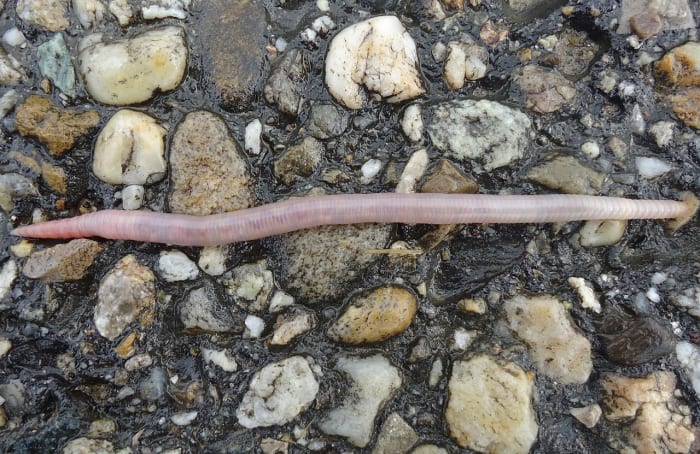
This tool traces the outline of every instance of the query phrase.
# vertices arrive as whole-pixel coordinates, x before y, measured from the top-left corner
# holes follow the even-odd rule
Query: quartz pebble
[[[666,121],[660,121],[655,123],[649,128],[649,132],[654,138],[657,145],[662,148],[668,146],[673,139],[674,129],[674,122]]]
[[[161,252],[158,264],[159,273],[164,280],[168,282],[175,282],[196,279],[199,273],[199,271],[195,263],[188,258],[183,252],[175,250],[170,251],[165,251]]]
[[[279,290],[275,291],[270,301],[269,312],[272,313],[280,312],[285,308],[290,306],[294,304],[294,299],[291,295]]]
[[[419,149],[412,154],[402,172],[395,190],[396,193],[411,193],[416,192],[416,188],[417,182],[421,179],[425,172],[429,162],[429,157],[427,151],[424,149]]]
[[[0,358],[2,358],[11,350],[12,346],[12,344],[10,340],[5,337],[0,336]],[[0,395],[0,401],[4,399]],[[2,403],[1,401],[0,404]]]
[[[465,83],[465,79],[472,81],[483,78],[486,74],[489,59],[488,52],[484,47],[476,43],[472,38],[466,41],[453,41],[448,43],[447,47],[448,49],[443,74],[448,86],[453,90],[461,89]]]
[[[534,375],[525,372],[515,363],[498,361],[486,355],[480,354],[466,360],[455,361],[449,382],[449,398],[445,412],[445,418],[451,437],[462,447],[481,452],[495,452],[528,453],[537,436],[538,428],[532,404],[534,389]],[[494,426],[500,429],[493,430]]]
[[[351,381],[350,388],[344,391],[343,395],[350,396],[340,406],[333,409],[318,423],[319,429],[329,435],[336,435],[347,438],[350,443],[360,448],[366,447],[372,436],[374,429],[374,422],[378,413],[400,387],[402,383],[400,371],[381,355],[376,355],[363,358],[355,356],[341,356],[338,360],[335,368],[339,371],[348,375]]]
[[[700,398],[700,347],[685,341],[677,342],[675,349],[676,357],[679,362],[684,368],[687,375],[694,389],[696,396]]]
[[[122,201],[122,207],[126,210],[135,210],[140,209],[143,203],[144,199],[144,187],[140,185],[128,185],[121,191]]]
[[[259,338],[264,330],[265,328],[265,323],[263,319],[254,315],[248,315],[245,319],[244,323],[245,327],[244,336],[248,338]]]
[[[12,27],[4,32],[2,36],[2,40],[7,44],[11,46],[23,46],[26,42],[26,38],[22,32],[16,27]]]
[[[349,26],[336,35],[330,43],[325,64],[325,81],[331,94],[342,104],[351,109],[361,109],[368,100],[361,86],[362,84],[371,92],[376,92],[390,103],[396,103],[414,98],[422,94],[424,90],[417,68],[418,62],[416,44],[396,16],[377,16]]]
[[[5,85],[17,85],[23,82],[26,78],[26,74],[24,69],[17,59],[12,56],[7,54],[3,49],[0,49],[0,84]]]
[[[287,345],[294,341],[297,337],[313,329],[316,325],[316,321],[313,313],[303,311],[289,315],[278,317],[273,329],[273,334],[268,345],[278,346]]]
[[[594,428],[597,424],[599,420],[602,415],[602,411],[601,407],[597,404],[593,404],[585,407],[574,407],[570,408],[570,413],[580,422],[585,426],[590,429]]]
[[[148,5],[144,5],[141,9],[142,15],[145,20],[161,19],[170,17],[178,19],[185,19],[192,0],[150,0]]]
[[[615,244],[620,241],[625,232],[627,224],[627,220],[596,220],[594,221],[586,221],[579,231],[579,241],[582,246],[591,248],[596,247],[609,246]]]
[[[421,111],[421,105],[415,103],[408,106],[404,111],[401,120],[401,126],[404,133],[412,142],[418,142],[422,137],[424,126]]]
[[[33,279],[40,279],[46,282],[63,282],[79,280],[85,276],[89,267],[103,248],[98,242],[87,239],[77,239],[66,243],[57,245],[31,254],[23,268],[23,275]]]
[[[246,125],[245,131],[244,146],[246,152],[256,156],[260,154],[262,143],[261,145],[262,123],[257,118]]]
[[[578,292],[582,307],[589,309],[596,313],[601,313],[601,305],[590,283],[584,279],[579,277],[569,277],[567,281],[572,288]]]
[[[115,113],[101,131],[97,139],[93,156],[93,171],[98,178],[110,184],[144,185],[162,180],[167,169],[164,138],[166,131],[155,119],[143,113],[127,109],[123,109]]]
[[[291,421],[312,404],[319,389],[318,379],[322,374],[320,370],[311,359],[300,356],[293,356],[265,366],[254,374],[248,388],[236,412],[239,424],[247,428],[266,427],[285,424]]]
[[[209,246],[201,249],[200,256],[198,262],[199,268],[209,275],[212,276],[220,276],[226,271],[225,264],[228,246]]]
[[[655,157],[636,157],[635,162],[638,172],[642,178],[651,179],[659,177],[669,172],[672,168],[669,164]]]
[[[108,7],[110,13],[114,15],[117,19],[120,26],[124,27],[129,25],[134,14],[127,0],[110,0]]]
[[[187,426],[195,420],[198,415],[198,411],[191,411],[189,412],[179,412],[172,415],[170,419],[176,426]]]
[[[274,281],[273,274],[268,268],[266,260],[260,260],[260,261],[248,264],[244,264],[234,268],[231,277],[226,277],[223,281],[227,294],[234,297],[239,305],[243,306],[247,311],[258,313],[265,311],[269,303],[269,297],[272,292]]]
[[[83,28],[90,28],[101,23],[104,19],[107,9],[103,1],[101,0],[73,0],[72,3],[73,10],[80,23]]]
[[[234,372],[238,369],[238,365],[236,362],[234,357],[230,354],[228,350],[219,350],[203,348],[201,350],[203,361],[207,363],[210,362],[219,367],[226,372]]]
[[[113,443],[107,440],[87,438],[85,437],[81,437],[69,441],[63,448],[62,454],[78,454],[89,453],[112,454],[117,454],[117,449],[116,451]],[[118,453],[122,453],[120,449]]]
[[[10,259],[5,262],[0,271],[0,302],[2,301],[11,289],[14,282],[18,275],[18,268],[15,260]]]
[[[186,68],[188,55],[184,31],[180,26],[166,26],[141,33],[128,39],[102,42],[93,42],[94,38],[82,45],[78,56],[79,68],[87,91],[96,101],[111,105],[124,105],[140,103],[150,99],[159,92],[165,92],[175,89],[182,79]]]
[[[583,335],[578,332],[562,304],[553,296],[544,295],[527,298],[520,295],[504,303],[504,309],[507,315],[509,328],[528,345],[529,355],[539,370],[546,375],[564,384],[581,384],[586,382],[592,370],[591,344]]]

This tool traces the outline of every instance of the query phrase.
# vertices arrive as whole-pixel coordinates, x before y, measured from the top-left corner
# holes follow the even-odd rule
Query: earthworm
[[[476,195],[423,193],[413,194],[380,193],[367,194],[326,195],[295,198],[234,212],[202,216],[197,216],[140,211],[104,210],[76,217],[19,227],[12,231],[12,235],[37,238],[72,238],[97,237],[190,246],[218,245],[253,240],[319,226],[366,223],[448,224],[475,223],[537,223],[585,220],[681,218],[690,215],[691,207],[684,202],[668,200],[635,200],[622,198],[579,195]]]

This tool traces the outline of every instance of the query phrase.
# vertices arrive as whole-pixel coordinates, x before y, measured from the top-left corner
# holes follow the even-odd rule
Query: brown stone
[[[74,147],[77,140],[81,137],[89,133],[92,128],[96,127],[99,121],[99,114],[95,111],[80,112],[76,110],[63,109],[53,105],[50,99],[33,94],[17,107],[15,124],[19,132],[24,136],[35,138],[44,144],[53,156],[61,156]]]
[[[663,30],[663,23],[658,13],[654,10],[650,10],[636,15],[630,18],[630,25],[633,32],[642,39],[646,39],[656,35]]]
[[[572,156],[559,156],[543,164],[533,168],[527,173],[527,178],[542,185],[551,189],[559,190],[569,194],[583,194],[594,195],[598,194],[601,190],[605,181],[605,175],[586,166]]]
[[[681,90],[671,98],[674,112],[681,121],[687,125],[699,130],[700,130],[700,88],[688,88],[690,89]]]
[[[222,105],[227,108],[235,108],[244,107],[253,99],[258,81],[262,74],[265,61],[266,36],[268,36],[266,16],[261,2],[253,2],[249,0],[209,0],[207,4],[207,14],[197,14],[196,34],[200,37],[202,47],[208,55],[208,59],[212,67],[211,73],[215,84],[220,94]]]
[[[689,87],[690,86],[700,86],[700,43],[696,42],[689,42],[667,52],[662,59],[655,63],[655,67],[656,75],[664,82],[669,85]]]
[[[46,282],[62,282],[79,280],[83,278],[96,257],[103,249],[101,245],[95,241],[87,239],[77,239],[64,244],[60,244],[34,253],[29,257],[23,269],[24,276],[34,279],[40,279]]]
[[[39,153],[33,151],[28,155],[23,154],[16,151],[12,151],[8,155],[9,158],[18,162],[22,165],[40,174],[44,182],[51,188],[54,193],[61,195],[66,195],[68,191],[67,177],[63,169],[50,163],[43,159]]]
[[[421,188],[421,192],[426,193],[436,193],[473,194],[478,191],[478,183],[473,179],[466,176],[453,164],[449,160],[441,159],[426,178]]]
[[[576,96],[576,90],[573,83],[557,72],[533,65],[528,65],[523,67],[517,72],[515,80],[518,85],[525,96],[525,106],[534,111],[540,113],[550,113],[559,110],[571,101]]]

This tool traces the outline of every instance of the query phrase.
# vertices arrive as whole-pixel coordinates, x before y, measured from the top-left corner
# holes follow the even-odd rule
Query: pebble
[[[477,335],[477,331],[471,331],[464,328],[456,328],[454,331],[452,341],[451,350],[456,351],[463,351],[467,350],[474,341]]]
[[[226,372],[234,372],[238,369],[238,365],[235,359],[228,350],[219,350],[204,348],[201,349],[202,358],[205,363],[211,363],[219,367]]]
[[[314,314],[305,311],[300,312],[278,317],[273,329],[273,334],[268,344],[274,346],[289,345],[299,336],[315,328],[317,323]]]
[[[352,345],[380,342],[402,333],[410,326],[416,313],[418,304],[416,296],[410,291],[403,287],[395,286],[382,287],[351,297],[342,314],[330,327],[327,333],[328,337],[337,342]]]
[[[33,279],[39,279],[45,282],[63,282],[81,280],[87,273],[88,269],[103,248],[98,242],[87,239],[77,239],[66,243],[58,245],[32,253],[23,267],[23,275]]]
[[[199,271],[196,264],[192,261],[183,252],[175,250],[161,252],[158,263],[158,268],[160,276],[167,282],[175,282],[196,279],[199,274]]]
[[[15,108],[20,98],[19,93],[13,89],[8,89],[0,98],[0,120],[4,119],[8,115],[11,110]],[[3,70],[1,60],[0,62],[0,74]],[[0,76],[0,80],[3,78]]]
[[[639,104],[635,103],[632,110],[630,114],[630,120],[629,122],[630,126],[630,130],[634,133],[639,135],[643,135],[645,131],[646,126],[646,122],[644,117],[639,106]]]
[[[603,342],[606,356],[611,361],[628,366],[634,366],[647,363],[666,356],[673,351],[676,338],[669,325],[653,318],[641,316],[635,319],[618,321],[613,333],[604,335]]]
[[[364,184],[369,184],[379,173],[383,167],[383,162],[378,159],[370,159],[363,164],[360,170],[362,174],[361,181]]]
[[[35,196],[39,194],[36,184],[29,179],[16,173],[5,173],[0,175],[0,207],[7,213],[11,212],[14,208],[13,198],[23,198],[29,196]]]
[[[68,14],[69,4],[69,0],[18,0],[16,7],[17,16],[24,22],[29,25],[38,27],[49,31],[56,32],[68,28],[69,24]]]
[[[274,277],[272,273],[268,268],[266,260],[260,260],[260,261],[248,264],[244,264],[234,268],[230,277],[225,277],[222,282],[224,284],[227,294],[234,297],[237,303],[242,306],[248,311],[258,313],[263,312],[267,309],[269,302],[269,298],[274,286]]]
[[[602,411],[601,407],[597,404],[593,404],[585,407],[574,407],[570,408],[570,413],[580,422],[587,428],[592,429],[597,425],[599,420],[602,415]]]
[[[190,424],[195,420],[198,415],[198,411],[191,411],[189,412],[182,412],[176,413],[171,416],[171,422],[177,426],[186,426]]]
[[[438,356],[432,364],[431,367],[428,379],[428,386],[432,388],[437,387],[442,379],[444,372],[444,366],[442,361]]]
[[[466,194],[473,194],[478,192],[478,184],[474,179],[467,176],[456,166],[448,160],[442,158],[430,171],[425,178],[421,187],[420,192],[427,193]]]
[[[121,105],[136,104],[149,100],[160,92],[166,92],[174,89],[181,83],[187,64],[188,54],[184,30],[177,26],[165,26],[143,32],[129,38],[103,42],[100,35],[86,37],[81,44],[78,59],[78,64],[85,88],[92,98],[101,103],[111,105]]]
[[[142,399],[149,402],[154,402],[160,400],[165,394],[167,387],[167,373],[161,368],[156,367],[152,369],[150,374],[139,383],[139,394]]]
[[[144,199],[144,187],[140,185],[128,185],[121,191],[122,205],[123,209],[128,210],[136,210],[140,209],[143,203]]]
[[[131,254],[121,259],[101,280],[97,294],[97,303],[95,307],[94,320],[98,333],[109,340],[115,340],[130,324],[138,319],[142,326],[148,325],[154,315],[154,307],[156,302],[155,277],[149,268],[138,263],[135,256]]]
[[[274,173],[277,178],[283,181],[286,185],[290,185],[297,181],[301,180],[312,175],[319,167],[323,159],[325,152],[323,144],[311,136],[307,136],[297,143],[287,148],[274,162]]]
[[[640,16],[655,14],[659,16],[662,22],[663,26],[662,30],[681,30],[695,27],[695,22],[687,0],[623,0],[617,33],[622,34],[629,34],[632,30],[632,18],[638,17],[638,21],[644,20]]]
[[[686,289],[681,293],[674,295],[671,299],[675,305],[686,309],[689,314],[697,318],[700,318],[700,286],[694,286]]]
[[[239,210],[253,205],[252,182],[249,167],[236,141],[232,138],[226,123],[218,116],[206,111],[197,111],[187,115],[177,128],[173,137],[170,149],[171,189],[168,205],[173,213],[196,215],[206,215]]]
[[[375,445],[371,454],[395,454],[408,452],[413,445],[419,440],[418,436],[411,426],[397,413],[394,412],[389,415],[381,428]]]
[[[338,407],[331,410],[319,421],[318,426],[321,431],[329,435],[337,435],[345,438],[356,447],[363,448],[368,445],[374,432],[375,420],[377,416],[394,394],[402,386],[402,380],[400,370],[392,365],[386,358],[378,354],[369,357],[351,356],[340,356],[337,361],[335,369],[347,375],[351,381],[350,386],[343,390],[342,395],[347,396],[344,402]]]
[[[19,62],[12,55],[8,55],[4,50],[0,49],[0,84],[5,85],[17,85],[23,82],[26,78],[26,72]]]
[[[177,312],[180,320],[186,330],[193,333],[201,332],[222,333],[241,333],[244,328],[243,316],[237,311],[232,311],[223,301],[214,285],[206,280],[204,286],[191,290],[177,308]]]
[[[576,95],[576,89],[572,82],[559,73],[551,70],[532,65],[527,65],[518,70],[514,79],[518,86],[525,96],[525,107],[539,113],[550,113],[559,110],[571,102]]]
[[[244,147],[246,152],[253,155],[260,155],[262,145],[261,140],[262,128],[262,124],[259,119],[255,119],[246,125],[245,131],[244,142]]]
[[[23,46],[26,42],[26,38],[24,34],[16,27],[12,27],[4,32],[2,36],[2,40],[7,44],[14,47]]]
[[[87,437],[81,437],[69,441],[63,448],[62,454],[82,454],[86,453],[107,454],[121,454],[123,450],[115,450],[113,443],[107,440],[86,438]]]
[[[304,101],[301,95],[303,91],[305,81],[310,69],[310,54],[306,51],[302,49],[291,49],[286,51],[283,55],[276,63],[271,72],[263,91],[266,101],[271,104],[276,105],[280,112],[295,116],[299,113]]]
[[[533,362],[542,373],[563,384],[581,384],[586,382],[592,370],[591,343],[576,328],[562,304],[554,296],[542,295],[528,298],[523,296],[518,296],[505,302],[504,307],[507,317],[509,327],[528,347],[528,353]]]
[[[655,63],[655,71],[657,76],[665,83],[669,85],[684,87],[700,87],[700,42],[696,42],[690,41],[667,52],[659,61]]]
[[[485,314],[487,309],[487,304],[485,300],[480,298],[465,298],[458,301],[457,306],[460,310],[466,313],[471,313],[481,315]]]
[[[0,336],[0,358],[2,358],[11,350],[12,346],[12,344],[10,340],[3,336]]]
[[[578,293],[581,302],[581,306],[594,312],[600,314],[602,309],[599,301],[592,287],[591,283],[580,277],[570,277],[566,280],[572,288]]]
[[[649,128],[649,132],[653,137],[658,147],[663,148],[668,146],[672,142],[674,133],[674,129],[675,123],[668,121],[660,121],[655,123]]]
[[[49,98],[32,94],[16,107],[15,122],[17,129],[23,136],[35,138],[44,144],[52,156],[59,157],[74,148],[78,141],[98,125],[100,118],[98,113],[94,110],[82,111],[75,109],[64,109],[53,104]]]
[[[118,355],[123,359],[127,359],[133,356],[136,352],[136,341],[138,337],[138,333],[132,332],[125,336],[124,336],[117,346],[114,348],[114,352]]]
[[[585,142],[581,147],[581,151],[589,158],[593,159],[597,158],[600,154],[600,149],[597,143],[592,141],[590,142]]]
[[[448,43],[443,75],[449,88],[453,90],[458,90],[464,87],[465,80],[473,81],[483,78],[486,74],[489,61],[489,55],[487,49],[474,41],[472,37],[465,41],[452,41]]]
[[[286,424],[294,419],[302,412],[309,408],[315,399],[319,389],[318,378],[322,376],[321,370],[312,359],[299,356],[293,356],[265,366],[254,374],[248,388],[236,412],[238,423],[247,428],[266,427]]]
[[[445,420],[451,436],[461,447],[480,452],[491,452],[528,453],[537,436],[538,427],[532,405],[532,401],[535,390],[533,374],[524,372],[516,363],[499,361],[485,354],[478,354],[467,360],[455,361],[449,381],[449,398],[445,411]]]
[[[73,0],[72,3],[73,11],[78,19],[79,22],[83,28],[88,29],[97,25],[103,22],[107,9],[102,0]]]
[[[635,157],[635,164],[640,177],[647,179],[651,179],[660,177],[672,170],[672,167],[667,163],[655,157],[640,157]]]
[[[443,102],[426,108],[428,121],[427,129],[434,146],[447,155],[460,161],[475,160],[483,165],[484,169],[488,171],[511,164],[523,157],[530,144],[531,123],[528,117],[521,112],[493,101],[483,100],[461,100]]]
[[[146,353],[133,356],[125,361],[124,365],[124,369],[130,372],[141,369],[149,367],[153,364],[153,359],[150,354]]]
[[[109,3],[108,8],[111,14],[112,14],[116,17],[118,21],[120,26],[125,27],[130,24],[132,18],[134,14],[127,0],[110,0]]]
[[[107,183],[115,185],[141,185],[154,183],[163,179],[167,169],[167,164],[165,160],[165,145],[164,138],[166,131],[155,119],[143,113],[127,109],[118,111],[112,116],[99,134],[94,149],[92,171],[101,180]]]
[[[677,399],[673,396],[676,389],[676,378],[673,372],[659,371],[645,377],[633,378],[613,374],[605,375],[601,381],[603,396],[603,410],[607,420],[621,425],[622,435],[618,441],[623,446],[629,447],[637,452],[669,452],[688,453],[695,440],[694,430],[690,416],[685,416],[679,413]]]
[[[653,11],[644,12],[631,17],[630,20],[630,25],[633,32],[642,39],[647,39],[660,33],[663,29],[663,25],[662,20],[658,12],[651,10]]]
[[[429,157],[427,151],[422,148],[412,153],[402,172],[395,190],[396,193],[412,193],[416,192],[416,186],[418,182],[424,174],[427,168],[429,161]]]
[[[600,45],[585,32],[570,27],[566,27],[557,35],[557,39],[554,44],[551,62],[562,75],[572,80],[577,80],[587,75],[592,62],[598,57],[600,50]],[[545,55],[543,62],[550,63]]]
[[[152,5],[142,6],[141,10],[143,18],[147,20],[161,19],[170,17],[178,19],[185,19],[192,0],[151,0]]]
[[[274,291],[274,293],[270,301],[269,312],[272,313],[276,313],[281,311],[285,308],[294,305],[294,298],[290,295],[280,290]]]
[[[42,75],[50,80],[61,92],[70,97],[76,97],[75,82],[75,70],[71,58],[70,52],[67,47],[62,34],[57,32],[53,38],[37,47],[38,65]]]
[[[685,90],[681,90],[671,97],[674,112],[679,119],[685,124],[694,128],[700,131],[700,88],[690,88]]]
[[[681,341],[676,344],[675,349],[676,357],[678,361],[683,367],[690,382],[694,390],[696,397],[700,397],[700,347],[685,341]]]
[[[438,446],[431,444],[421,444],[411,451],[409,452],[412,454],[450,454],[447,450]]]
[[[263,319],[254,315],[248,315],[244,321],[245,326],[244,337],[249,338],[259,338],[264,330],[265,328],[265,323]]]
[[[367,101],[367,96],[362,88],[362,84],[371,92],[376,93],[390,103],[396,103],[412,99],[425,92],[418,68],[418,60],[415,42],[405,29],[398,18],[394,16],[376,16],[349,26],[335,36],[329,46],[325,62],[325,81],[329,91],[334,98],[343,105],[351,109],[361,109]]]
[[[404,109],[401,119],[401,125],[403,133],[413,142],[418,142],[422,138],[424,127],[421,111],[421,105],[415,102]]]
[[[595,247],[609,246],[618,243],[626,231],[627,224],[627,220],[596,220],[594,221],[586,221],[578,232],[579,237],[579,241],[582,246],[590,248]]]
[[[18,275],[18,269],[17,264],[14,259],[10,259],[5,262],[0,271],[0,301],[2,301],[9,292],[11,290],[12,286]]]
[[[560,155],[540,165],[534,167],[529,170],[527,174],[527,178],[546,187],[564,192],[570,194],[583,194],[594,195],[598,194],[601,190],[605,181],[605,175],[591,168],[586,166],[572,156],[564,155]]]
[[[312,105],[309,113],[308,124],[308,130],[311,135],[318,139],[327,139],[341,136],[347,128],[349,123],[349,117],[346,112],[331,104],[320,103]]]
[[[199,268],[207,274],[211,276],[220,276],[225,272],[226,268],[225,264],[228,246],[208,246],[201,249],[198,264]]]

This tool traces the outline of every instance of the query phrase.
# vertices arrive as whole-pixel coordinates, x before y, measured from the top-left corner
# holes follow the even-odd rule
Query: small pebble
[[[244,143],[245,151],[253,155],[259,155],[261,150],[261,145],[262,123],[257,119],[254,120],[246,125]]]
[[[121,191],[122,201],[122,205],[123,209],[128,210],[136,210],[140,209],[143,203],[144,199],[144,187],[140,185],[128,185]]]
[[[132,357],[127,360],[124,365],[125,370],[131,372],[136,370],[145,368],[151,366],[153,362],[151,355],[147,353],[143,353]]]
[[[580,298],[582,307],[589,309],[596,313],[601,313],[601,305],[590,283],[585,280],[585,279],[577,277],[569,277],[567,281],[572,288],[577,291]]]
[[[599,420],[602,415],[602,411],[601,407],[597,404],[593,404],[585,407],[577,408],[574,407],[570,408],[570,413],[580,422],[585,426],[590,429],[594,428],[597,424]]]
[[[263,319],[254,315],[248,315],[244,322],[246,327],[245,334],[246,337],[255,338],[259,338],[265,328],[265,323]]]
[[[270,302],[269,311],[271,313],[277,313],[294,304],[294,298],[290,295],[278,289],[273,295]]]
[[[361,183],[366,184],[370,183],[379,173],[382,169],[383,165],[382,161],[378,159],[370,159],[363,164],[361,168],[362,177],[361,178]]]
[[[192,411],[190,412],[182,412],[173,414],[170,418],[174,425],[181,426],[186,426],[193,422],[196,418],[199,412],[195,411]]]
[[[620,241],[626,230],[627,220],[606,220],[604,221],[596,220],[594,221],[586,221],[579,231],[579,241],[582,246],[591,248],[596,247],[609,246],[615,244]]]
[[[198,264],[199,268],[209,275],[212,276],[220,276],[224,273],[226,269],[225,265],[228,246],[208,246],[201,249]]]
[[[651,179],[659,177],[669,172],[672,168],[668,163],[654,157],[636,157],[635,160],[636,167],[639,174],[642,178]]]
[[[585,142],[581,147],[582,152],[587,156],[592,159],[593,159],[597,158],[600,154],[600,149],[597,143],[595,142]]]
[[[404,133],[412,142],[418,142],[422,137],[424,127],[421,112],[421,108],[420,104],[414,103],[406,107],[401,118],[401,126]]]
[[[16,27],[12,27],[5,32],[2,37],[2,40],[6,43],[11,46],[21,46],[26,43],[26,39],[23,33]]]
[[[196,279],[199,273],[197,265],[186,256],[183,252],[175,250],[161,252],[159,259],[158,266],[160,276],[167,282],[175,282]]]
[[[233,357],[228,350],[217,350],[205,348],[201,348],[202,358],[204,362],[210,362],[216,365],[226,372],[234,372],[238,369],[238,365]]]

